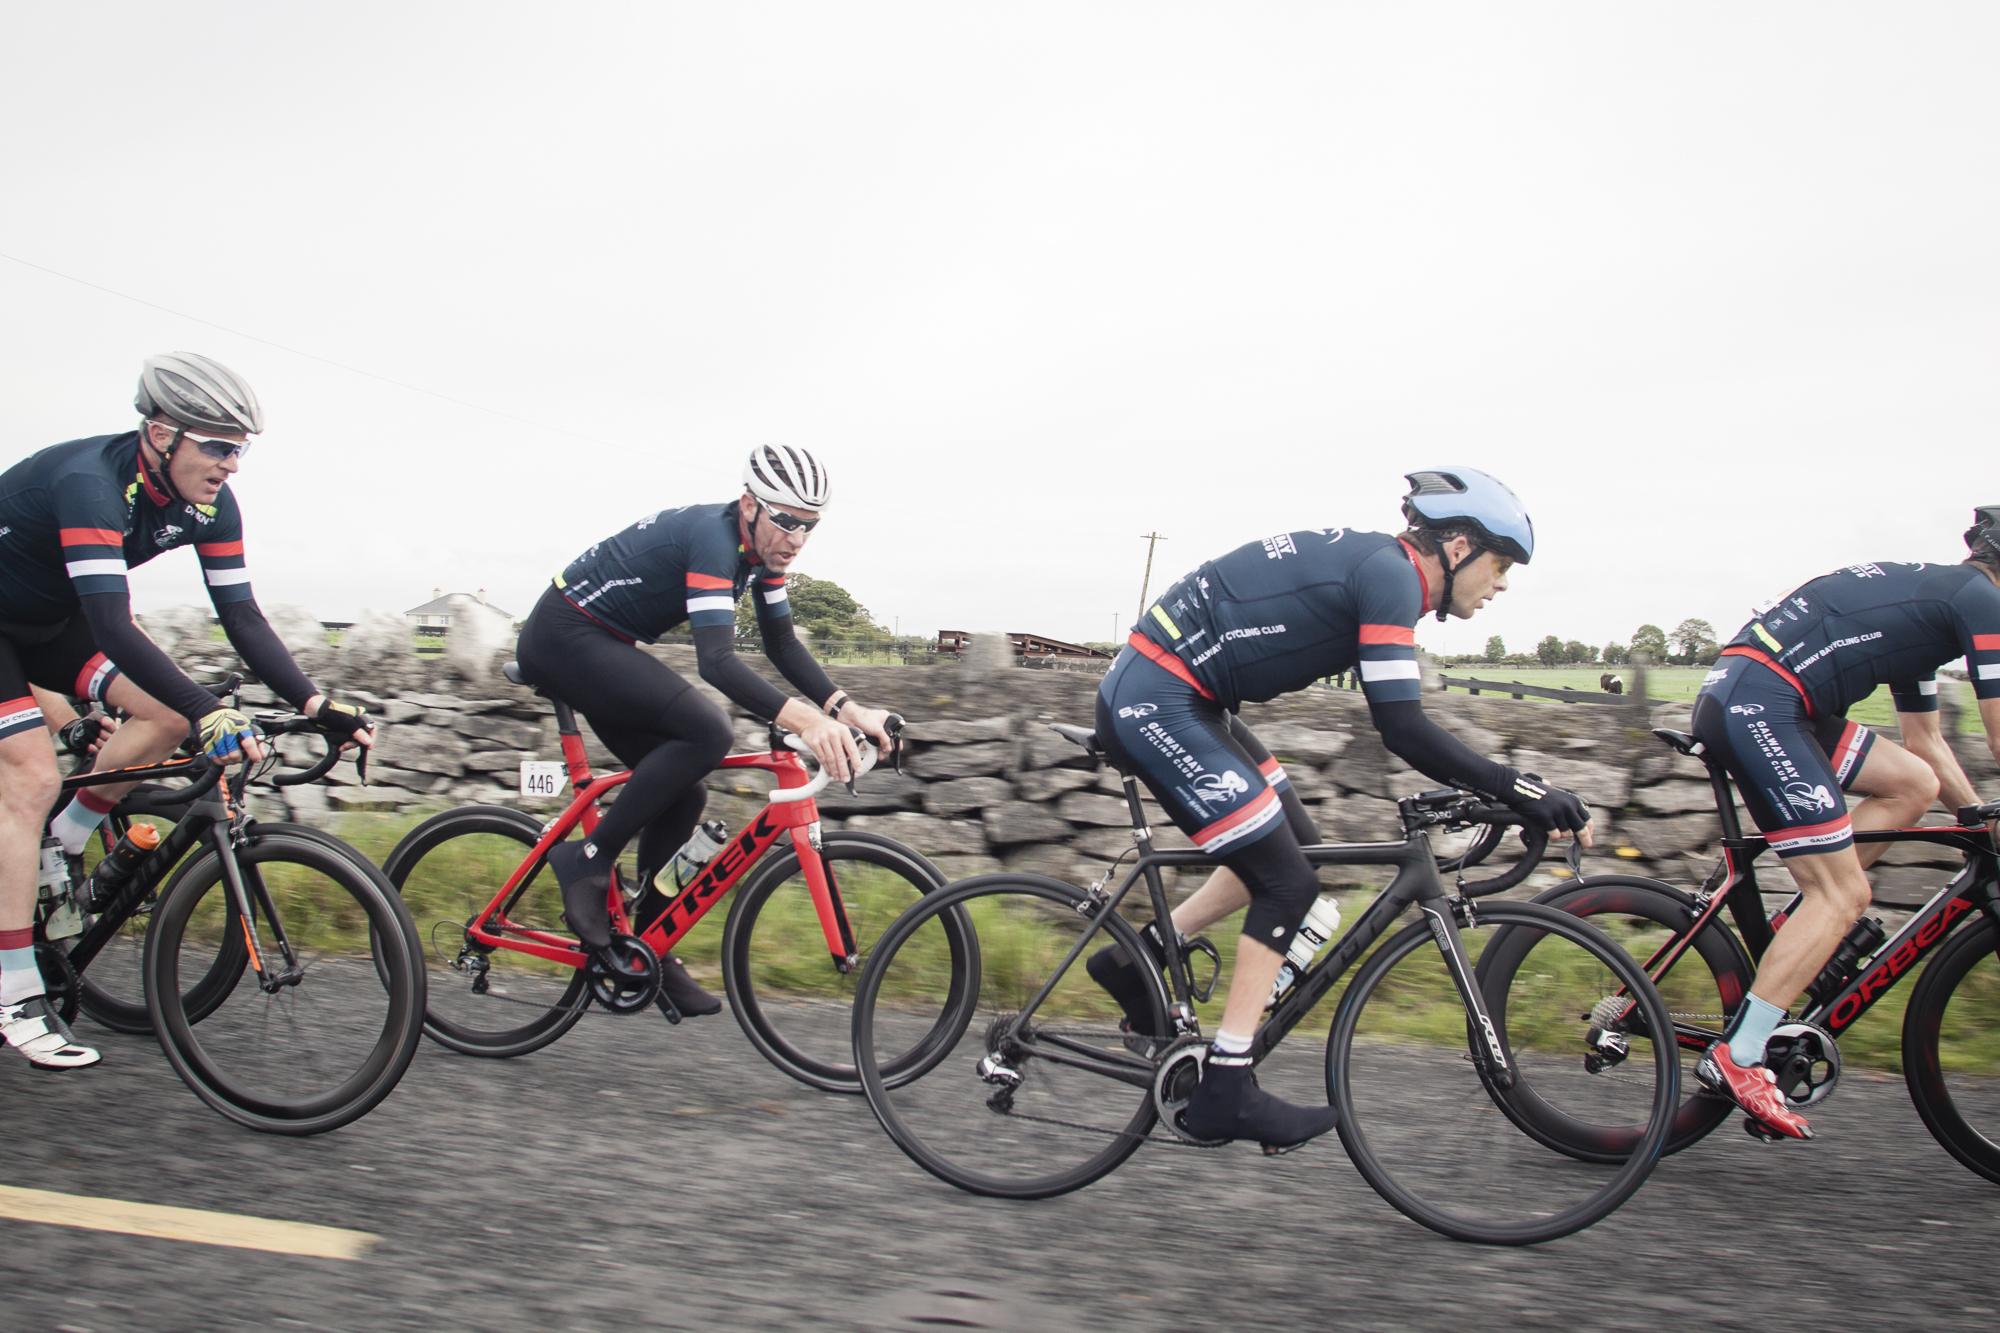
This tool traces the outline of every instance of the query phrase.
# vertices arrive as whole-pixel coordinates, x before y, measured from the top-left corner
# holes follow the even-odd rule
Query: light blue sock
[[[1736,1029],[1729,1041],[1730,1057],[1739,1067],[1764,1064],[1768,1040],[1785,1016],[1785,1011],[1754,995],[1748,995],[1739,1016]]]
[[[0,950],[0,1004],[17,1004],[45,993],[45,985],[36,960],[34,947],[30,944],[26,947]]]

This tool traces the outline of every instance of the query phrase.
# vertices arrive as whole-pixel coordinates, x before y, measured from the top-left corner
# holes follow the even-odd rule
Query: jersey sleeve
[[[1982,574],[1971,580],[1952,600],[1970,680],[1978,699],[2000,698],[2000,588]]]
[[[114,481],[84,473],[72,473],[60,479],[54,489],[54,508],[66,572],[79,598],[95,594],[128,595],[127,568],[123,544],[127,507]]]
[[[1421,700],[1421,674],[1416,653],[1414,625],[1424,610],[1422,583],[1399,541],[1370,557],[1356,569],[1353,585],[1359,647],[1358,667],[1364,693],[1370,704]]]
[[[727,529],[719,524],[707,524],[691,539],[686,554],[685,589],[687,619],[691,629],[735,625],[735,576],[740,555]]]
[[[230,604],[252,600],[253,594],[245,554],[240,510],[232,493],[225,487],[219,495],[214,520],[204,528],[194,546],[210,599],[219,612]]]

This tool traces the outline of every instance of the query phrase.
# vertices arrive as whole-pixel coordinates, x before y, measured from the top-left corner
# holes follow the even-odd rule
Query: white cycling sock
[[[50,823],[50,834],[57,838],[68,855],[81,856],[90,838],[94,834],[105,818],[111,806],[100,801],[91,792],[81,792]]]
[[[45,984],[36,961],[34,948],[31,944],[26,947],[0,949],[0,1005],[15,1005],[45,993]]]
[[[1251,1036],[1238,1036],[1219,1029],[1213,1043],[1214,1048],[1218,1053],[1235,1055],[1247,1053],[1251,1047]]]
[[[1785,1011],[1752,994],[1747,996],[1735,1031],[1729,1039],[1731,1058],[1740,1068],[1764,1064],[1768,1040],[1785,1016]]]

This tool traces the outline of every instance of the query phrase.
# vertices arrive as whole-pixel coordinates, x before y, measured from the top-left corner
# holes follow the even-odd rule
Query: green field
[[[1608,670],[1625,679],[1627,691],[1632,690],[1632,669],[1591,666],[1540,669],[1505,666],[1472,666],[1441,668],[1443,674],[1458,679],[1468,678],[1512,682],[1547,688],[1600,692],[1599,677]],[[1693,702],[1709,667],[1647,667],[1647,695],[1653,699],[1671,702]],[[1894,735],[1895,716],[1886,685],[1848,711],[1851,719]],[[1984,734],[1979,713],[1964,696],[1963,688],[1944,680],[1940,688],[1960,688],[1961,695],[1960,734]]]

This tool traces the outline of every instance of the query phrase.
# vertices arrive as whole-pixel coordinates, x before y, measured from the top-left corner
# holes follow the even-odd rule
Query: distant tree
[[[889,631],[875,622],[867,609],[836,582],[793,573],[786,578],[787,597],[795,624],[820,639],[877,640],[892,637]],[[755,595],[754,585],[736,605],[737,640],[754,640],[757,636],[756,615],[752,599]]]
[[[1658,626],[1650,624],[1642,624],[1634,633],[1629,651],[1630,655],[1643,651],[1649,653],[1656,664],[1665,660],[1667,649],[1667,641],[1665,633]]]
[[[1719,651],[1713,627],[1705,620],[1690,618],[1680,623],[1667,637],[1674,648],[1677,659],[1687,664],[1693,664],[1704,660],[1713,661]]]
[[[1486,642],[1483,659],[1487,663],[1499,664],[1506,656],[1506,650],[1502,636],[1495,635],[1489,637]]]
[[[1535,652],[1537,660],[1544,666],[1552,667],[1560,664],[1563,659],[1563,643],[1556,635],[1549,635],[1537,643]]]
[[[1576,640],[1570,640],[1563,644],[1563,661],[1569,664],[1586,664],[1594,662],[1597,656],[1597,650],[1594,646],[1588,645]]]
[[[1602,661],[1609,665],[1623,665],[1629,661],[1629,650],[1622,644],[1614,641],[1607,644],[1602,651]]]

